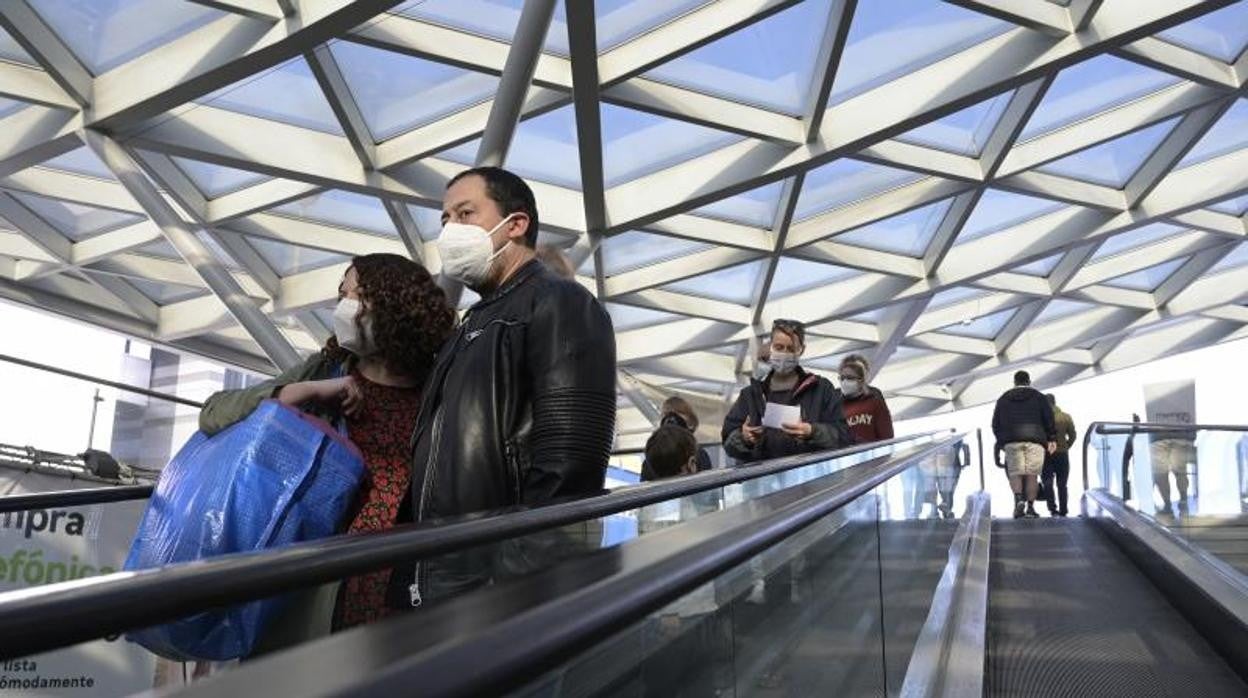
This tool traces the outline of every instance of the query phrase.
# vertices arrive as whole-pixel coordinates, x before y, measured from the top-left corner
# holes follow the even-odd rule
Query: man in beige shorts
[[[1015,497],[1014,518],[1037,518],[1034,505],[1039,489],[1039,477],[1042,473],[1046,452],[1052,454],[1056,449],[1056,430],[1053,412],[1048,400],[1038,391],[1032,388],[1029,374],[1025,371],[1018,371],[1013,378],[1015,387],[1002,395],[995,407],[992,426],[998,444],[1002,445],[1005,456],[1006,468]]]

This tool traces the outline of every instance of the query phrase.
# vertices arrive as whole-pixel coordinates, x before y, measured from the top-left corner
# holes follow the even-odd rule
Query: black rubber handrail
[[[1092,422],[1085,431],[1082,445],[1083,457],[1082,472],[1083,488],[1086,492],[1089,488],[1088,456],[1092,435],[1131,435],[1154,432],[1192,432],[1203,431],[1248,432],[1248,425],[1205,425],[1199,424],[1185,425],[1139,422]]]
[[[602,495],[533,509],[514,510],[498,515],[405,526],[365,536],[336,536],[270,550],[237,554],[150,570],[119,573],[0,594],[0,660],[25,656],[175,619],[209,608],[263,598],[393,566],[395,561],[422,559],[578,523],[816,463],[949,432],[930,432],[831,452],[778,459],[746,467],[708,471],[668,481],[631,486]]]
[[[0,496],[0,513],[34,509],[47,509],[144,499],[150,496],[154,486],[150,485],[110,486],[72,490]],[[869,448],[902,443],[940,433],[933,431],[906,437],[901,437],[869,444],[859,445],[817,455],[816,460],[823,460],[836,454],[849,455]],[[688,478],[678,484],[683,486],[702,484],[707,488],[719,486],[700,479]],[[699,477],[708,473],[724,473],[725,469],[700,472]],[[665,483],[674,488],[679,487],[677,482]],[[812,457],[800,456],[798,460]],[[787,467],[798,467],[799,463]]]
[[[965,434],[943,439],[836,473],[832,484],[765,496],[758,507],[736,507],[693,519],[667,535],[661,532],[623,545],[624,551],[608,550],[567,562],[543,572],[448,602],[445,606],[344,633],[249,664],[182,691],[187,696],[235,696],[246,687],[263,686],[276,695],[336,696],[353,695],[405,695],[415,690],[424,695],[449,696],[505,695],[625,628],[848,505],[929,456],[962,440]]]
[[[1096,422],[1095,427],[1096,433],[1102,435],[1116,435],[1157,432],[1217,431],[1243,432],[1248,430],[1248,425],[1214,425],[1194,424],[1190,425],[1176,424],[1121,422]]]
[[[95,488],[87,488],[76,490],[64,490],[48,492],[14,494],[0,497],[0,513],[42,509],[52,509],[146,499],[153,493],[154,485],[118,485]]]

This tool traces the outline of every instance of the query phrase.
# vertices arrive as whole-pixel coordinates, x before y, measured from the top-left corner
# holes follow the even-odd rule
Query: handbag
[[[360,450],[327,422],[271,399],[261,403],[248,417],[211,437],[198,431],[166,466],[145,511],[123,569],[138,570],[236,553],[250,552],[333,535],[339,531],[366,471]],[[290,599],[287,595],[202,612],[165,624],[127,633],[127,638],[160,656],[180,661],[203,660],[225,661],[250,655],[264,629]]]

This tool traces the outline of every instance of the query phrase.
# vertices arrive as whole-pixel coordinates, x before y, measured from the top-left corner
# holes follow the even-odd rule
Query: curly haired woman
[[[323,349],[299,366],[249,389],[219,392],[208,399],[200,415],[200,429],[209,436],[247,417],[267,397],[332,420],[345,418],[347,433],[363,454],[368,474],[360,489],[346,533],[368,533],[392,528],[411,477],[408,443],[420,406],[420,390],[433,364],[437,351],[454,330],[456,315],[426,269],[404,257],[391,254],[371,254],[355,258],[341,280],[333,322],[335,333]],[[332,619],[335,631],[377,619],[383,612],[388,570],[343,580]]]

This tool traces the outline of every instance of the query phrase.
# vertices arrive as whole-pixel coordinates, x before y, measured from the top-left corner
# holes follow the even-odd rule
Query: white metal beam
[[[6,0],[0,7],[0,24],[47,73],[78,106],[85,108],[92,104],[93,77],[56,33],[44,22],[26,0]]]
[[[1147,0],[1140,2],[1107,1],[1096,14],[1089,29],[1058,40],[1021,28],[994,38],[832,107],[818,142],[798,149],[748,140],[611,189],[607,194],[609,217],[615,227],[626,229],[776,181],[908,130],[1050,73],[1052,69],[1111,49],[1225,6],[1221,0],[1212,2]]]
[[[476,166],[502,166],[505,162],[520,117],[526,94],[532,82],[554,11],[555,0],[526,0],[520,15],[477,154],[475,161]],[[571,33],[573,24],[570,17],[568,23]],[[592,33],[592,21],[588,30]]]
[[[147,120],[298,56],[347,32],[397,4],[401,0],[299,0],[297,14],[275,24],[234,14],[221,18],[98,77],[95,81],[90,125],[114,133],[136,128]]]
[[[227,12],[235,13],[255,19],[273,22],[282,20],[285,14],[283,8],[279,6],[277,0],[189,0],[191,2]]]
[[[831,0],[831,6],[828,11],[828,19],[824,31],[819,54],[816,61],[812,84],[809,90],[810,98],[805,110],[806,142],[812,142],[817,139],[821,131],[828,103],[844,52],[852,19],[857,7],[857,0]]]
[[[568,39],[571,57],[574,105],[583,203],[586,226],[584,244],[579,246],[571,260],[574,268],[579,268],[588,254],[592,255],[596,296],[604,301],[607,297],[607,292],[603,256],[600,246],[607,224],[604,198],[605,184],[601,117],[599,104],[600,94],[600,80],[597,44],[595,9],[592,3],[572,3],[567,8]]]
[[[43,70],[17,63],[0,62],[0,97],[66,110],[75,110],[79,107],[54,80]]]
[[[1074,31],[1070,14],[1066,8],[1051,2],[1032,2],[1028,0],[945,0],[951,3],[1053,36],[1062,37]]]
[[[138,162],[120,145],[111,139],[93,131],[83,131],[86,142],[146,211],[150,219],[158,225],[167,239],[239,322],[249,333],[278,367],[284,370],[298,364],[301,358],[287,340],[245,294],[233,277],[186,225],[145,176]]]

